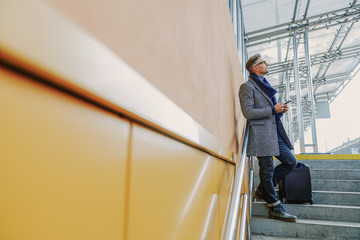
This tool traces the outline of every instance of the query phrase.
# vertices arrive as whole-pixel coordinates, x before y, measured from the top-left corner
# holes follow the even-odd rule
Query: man
[[[255,193],[255,197],[265,199],[269,208],[269,217],[280,220],[293,222],[296,221],[296,217],[287,213],[284,209],[276,194],[275,187],[283,177],[293,169],[296,165],[296,159],[291,152],[293,148],[280,119],[288,110],[287,104],[277,102],[275,95],[277,91],[273,89],[264,76],[268,73],[268,65],[259,53],[247,59],[246,68],[250,74],[248,81],[241,85],[239,94],[241,107],[243,114],[248,121],[249,127],[249,136],[247,150],[247,155],[258,157],[259,167],[260,183]],[[274,168],[273,159],[273,155],[282,162]]]

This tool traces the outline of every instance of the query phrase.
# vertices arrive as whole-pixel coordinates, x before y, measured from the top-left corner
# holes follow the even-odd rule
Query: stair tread
[[[360,222],[360,206],[353,206],[333,205],[315,204],[311,205],[307,204],[283,204],[284,207],[287,212],[296,216],[300,219],[304,219],[321,220],[330,221],[353,222]],[[257,202],[252,204],[252,216],[261,216],[268,217],[268,209],[265,202]]]
[[[260,235],[256,234],[252,234],[251,239],[254,240],[296,240],[294,239],[299,240],[308,240],[308,238],[293,238],[285,237],[281,237],[275,236],[277,237],[272,236]]]
[[[312,168],[311,171],[316,171],[314,170],[319,171],[360,171],[360,169],[356,168],[352,169],[337,169],[333,168],[329,169],[319,168]]]
[[[345,179],[312,179],[310,180],[326,181],[341,182],[360,182],[360,180],[353,180],[349,179],[351,180]]]
[[[358,179],[338,179],[324,178],[326,179],[322,178],[311,178],[311,181],[315,180],[318,181],[333,182],[360,182],[360,180]],[[255,177],[256,180],[259,180],[259,177]]]
[[[290,204],[284,204],[282,205],[286,208],[288,206],[297,206],[312,207],[330,208],[335,208],[352,209],[360,209],[360,206],[354,206],[342,205],[324,204]],[[258,202],[253,202],[253,204],[259,204],[266,205],[266,202],[262,201],[256,201]]]
[[[308,206],[321,207],[336,208],[351,209],[360,209],[360,206],[353,206],[341,205],[325,204],[312,204],[314,205],[310,205]]]
[[[296,219],[298,220],[294,223],[297,224],[304,224],[321,225],[334,226],[345,227],[349,227],[360,228],[360,222],[353,222],[335,221],[318,220],[308,219]],[[281,221],[268,218],[269,217],[257,216],[252,216],[253,219],[265,219],[269,221],[272,221],[277,223],[281,222]]]
[[[313,192],[322,193],[332,193],[347,194],[356,194],[360,195],[360,192],[356,192],[344,191],[336,191],[320,190],[314,190],[311,192],[315,193]]]
[[[321,190],[312,190],[312,193],[332,193],[347,194],[359,194],[360,196],[360,192],[343,191],[337,191]],[[277,188],[274,189],[278,192],[280,190]]]

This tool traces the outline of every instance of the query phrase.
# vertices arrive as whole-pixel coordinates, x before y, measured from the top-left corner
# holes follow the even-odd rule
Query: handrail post
[[[252,207],[251,203],[253,194],[254,182],[254,175],[255,177],[254,170],[254,157],[253,156],[249,157],[249,166],[250,171],[249,184],[249,214],[251,218],[252,212]]]
[[[241,220],[238,224],[240,225],[239,231],[237,235],[237,239],[241,240],[245,239],[246,231],[246,226],[248,225],[247,221],[247,217],[248,201],[248,196],[245,192],[243,195],[242,193],[242,209]]]
[[[237,166],[235,180],[231,202],[229,216],[227,222],[225,237],[226,240],[233,240],[235,239],[236,231],[239,215],[241,188],[242,188],[245,168],[246,154],[246,150],[248,138],[249,128],[247,123],[244,137],[241,154],[240,156],[240,160]]]

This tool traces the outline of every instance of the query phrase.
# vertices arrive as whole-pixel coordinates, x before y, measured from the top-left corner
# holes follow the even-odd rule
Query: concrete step
[[[271,236],[267,236],[263,235],[252,234],[251,239],[254,240],[308,240],[305,238],[294,238],[284,237],[280,237],[276,236],[276,237]]]
[[[306,164],[309,165],[310,169],[360,169],[360,160],[337,160],[333,159],[335,160],[298,160],[298,161]],[[277,159],[276,161],[277,163],[276,164],[280,163]]]
[[[312,190],[315,191],[332,191],[351,192],[360,192],[360,180],[342,180],[322,179],[311,179]],[[255,178],[255,190],[258,185],[260,181],[260,179],[259,178]]]
[[[336,191],[355,192],[360,192],[360,180],[341,180],[321,179],[313,179],[311,180],[312,186],[312,190],[317,191]]]
[[[313,202],[316,204],[327,204],[334,205],[353,206],[360,206],[360,193],[358,192],[345,192],[325,191],[314,191],[312,192]]]
[[[358,192],[348,192],[328,191],[312,191],[312,196],[314,205],[315,204],[326,204],[333,205],[352,206],[360,206],[360,193]]]
[[[323,170],[327,169],[338,170],[360,170],[360,160],[297,160],[308,165],[312,171],[314,169],[319,169]],[[254,166],[255,170],[255,175],[258,176],[258,168],[259,170],[258,161],[256,158]],[[274,162],[274,166],[281,164],[279,160],[275,159]]]
[[[360,206],[348,206],[328,205],[312,204],[314,205],[306,204],[282,204],[287,212],[296,216],[301,219],[327,220],[333,221],[356,222],[360,222]],[[268,217],[268,209],[265,202],[252,202],[252,216],[261,216]]]
[[[328,170],[320,169],[311,169],[311,178],[314,179],[319,179],[348,180],[359,180],[360,178],[360,169],[326,169]]]
[[[360,223],[348,222],[329,221],[317,220],[299,219],[294,223],[270,219],[266,217],[257,216],[253,216],[251,220],[251,229],[253,234],[271,236],[278,236],[290,238],[320,239],[336,240],[355,239],[360,239]]]

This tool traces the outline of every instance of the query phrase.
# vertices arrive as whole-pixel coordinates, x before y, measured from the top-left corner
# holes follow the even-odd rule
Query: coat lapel
[[[260,87],[253,79],[249,78],[249,83],[250,81],[261,94],[262,92],[262,94],[271,104],[272,106],[272,102],[268,95],[263,91]]]

